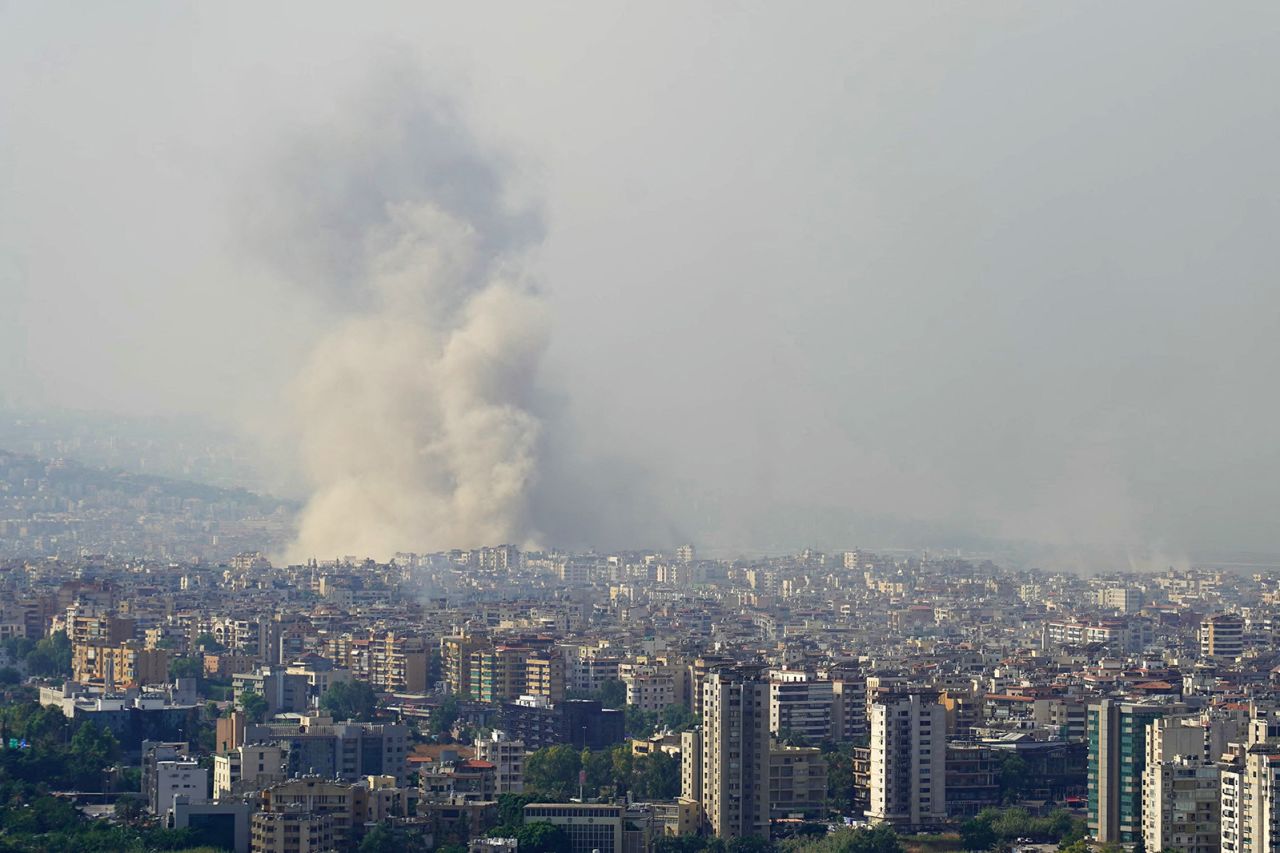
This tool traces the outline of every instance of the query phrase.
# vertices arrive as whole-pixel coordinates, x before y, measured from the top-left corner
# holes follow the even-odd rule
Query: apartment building
[[[165,684],[168,680],[169,652],[163,649],[148,649],[141,640],[128,639],[115,644],[104,641],[81,642],[73,645],[72,654],[73,680],[83,684],[101,684],[119,688],[139,687],[150,684]]]
[[[1154,721],[1163,717],[1187,713],[1186,705],[1155,701],[1139,703],[1105,699],[1089,705],[1087,713],[1088,778],[1088,823],[1092,837],[1101,842],[1135,843],[1142,835],[1142,782],[1146,761],[1146,734]]]
[[[1201,657],[1225,661],[1234,661],[1242,655],[1244,650],[1244,622],[1241,617],[1231,614],[1218,614],[1201,621],[1199,637]]]
[[[825,807],[827,792],[827,763],[818,747],[794,747],[775,743],[770,747],[768,765],[768,792],[769,814],[772,819],[789,818],[815,818],[821,816]]]
[[[703,725],[702,738],[701,802],[705,821],[713,834],[723,839],[752,835],[768,838],[770,833],[769,774],[770,739],[769,724],[769,682],[759,668],[721,669],[705,677],[702,692]]]
[[[938,701],[938,691],[904,690],[877,695],[872,705],[871,718],[869,820],[874,823],[889,823],[904,831],[915,831],[940,825],[946,820],[945,709]]]
[[[1223,853],[1269,853],[1280,848],[1280,745],[1272,743],[1254,743],[1238,753],[1221,768],[1220,823],[1220,846]]]
[[[372,634],[369,639],[369,681],[374,688],[387,692],[417,694],[426,693],[427,687],[429,651],[427,639],[419,636],[387,631]]]
[[[1155,851],[1177,849],[1187,853],[1216,853],[1220,843],[1220,795],[1219,770],[1212,756],[1206,754],[1206,728],[1199,715],[1185,717],[1167,717],[1153,721],[1147,731],[1145,766],[1142,777],[1142,836],[1146,849]]]
[[[272,744],[250,744],[238,746],[224,753],[213,756],[213,797],[218,799],[260,789],[274,783],[282,781],[286,778],[284,752],[280,746]]]
[[[834,693],[832,682],[818,679],[811,673],[795,670],[776,670],[770,673],[770,731],[776,736],[798,739],[811,746],[834,739],[833,721]]]
[[[495,786],[497,794],[512,793],[521,793],[523,789],[523,771],[526,752],[525,745],[522,741],[510,739],[506,734],[499,730],[493,730],[487,738],[477,738],[475,742],[476,759],[492,763],[495,768]]]

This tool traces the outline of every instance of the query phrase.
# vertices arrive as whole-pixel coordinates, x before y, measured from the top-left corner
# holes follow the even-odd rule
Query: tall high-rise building
[[[1273,743],[1253,743],[1222,768],[1220,777],[1221,791],[1220,805],[1221,823],[1220,849],[1225,853],[1267,853],[1280,848],[1280,746]]]
[[[818,680],[811,674],[800,670],[775,670],[770,675],[770,730],[779,737],[802,740],[806,745],[817,745],[824,741],[833,740],[833,719],[834,698],[832,681]]]
[[[370,669],[369,680],[375,688],[390,692],[425,693],[427,685],[429,651],[424,637],[387,632],[370,635]]]
[[[703,786],[702,779],[702,728],[681,732],[681,799],[692,801],[701,806]]]
[[[903,690],[878,694],[871,705],[870,781],[870,806],[866,816],[874,823],[891,823],[896,827],[910,831],[941,825],[946,819],[946,778],[945,709],[938,701],[938,692],[933,690]]]
[[[1244,623],[1240,616],[1229,614],[1218,614],[1201,621],[1200,633],[1201,657],[1223,660],[1235,660],[1243,654]]]
[[[770,739],[769,724],[769,683],[759,668],[724,669],[710,674],[702,682],[703,731],[702,740],[701,800],[704,817],[712,833],[724,839],[752,835],[768,838],[770,829],[769,778]]]
[[[1220,791],[1218,766],[1206,750],[1209,743],[1208,719],[1195,715],[1162,718],[1154,721],[1147,730],[1146,747],[1146,763],[1142,779],[1142,835],[1146,850],[1156,851],[1176,849],[1187,853],[1216,853],[1220,844],[1219,807]]]
[[[1137,703],[1105,699],[1089,705],[1086,726],[1088,754],[1088,824],[1092,837],[1101,842],[1135,843],[1142,837],[1142,778],[1146,763],[1146,737],[1148,729],[1156,719],[1186,712],[1186,706],[1181,704],[1150,702]]]
[[[1225,853],[1260,853],[1280,848],[1280,720],[1273,711],[1267,713],[1251,707],[1251,717],[1247,724],[1244,742],[1231,744],[1220,768],[1220,849]]]
[[[471,698],[473,693],[471,657],[473,653],[491,647],[491,641],[487,635],[467,633],[460,635],[441,638],[441,654],[444,679],[451,694],[464,698]]]
[[[865,677],[858,674],[848,675],[833,673],[830,677],[833,693],[832,720],[832,738],[838,742],[848,742],[859,741],[866,736],[868,728],[868,708],[866,700],[867,690]]]

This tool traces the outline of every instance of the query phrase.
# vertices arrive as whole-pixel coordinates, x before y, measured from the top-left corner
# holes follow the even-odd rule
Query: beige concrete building
[[[523,741],[509,739],[500,731],[495,730],[486,738],[478,738],[475,742],[475,758],[492,763],[495,768],[495,788],[498,795],[506,793],[523,793],[523,771],[526,752]]]
[[[292,809],[287,811],[254,813],[251,818],[250,839],[250,853],[332,853],[336,850],[333,819],[331,815],[310,813],[299,809]]]
[[[946,818],[945,709],[938,701],[938,692],[913,690],[878,694],[871,708],[870,776],[870,806],[866,815],[872,823],[889,823],[903,831],[915,831],[944,824]]]
[[[95,683],[124,688],[168,683],[169,652],[162,649],[147,649],[142,641],[130,639],[116,644],[105,642],[84,642],[73,645],[73,680],[83,684]]]
[[[1212,758],[1206,754],[1207,733],[1199,715],[1183,717],[1171,717],[1155,720],[1148,729],[1146,743],[1146,763],[1142,777],[1142,831],[1145,849],[1155,851],[1177,849],[1187,853],[1216,853],[1220,842],[1220,796],[1219,771]]]
[[[770,833],[769,772],[770,743],[769,720],[769,683],[759,670],[744,668],[718,671],[707,676],[703,683],[703,727],[701,741],[701,800],[704,818],[711,832],[722,838],[756,835],[767,839]]]
[[[1241,617],[1230,614],[1218,614],[1207,618],[1201,623],[1199,637],[1202,657],[1223,660],[1237,660],[1244,652],[1244,622]]]
[[[1220,822],[1221,827],[1220,846],[1223,853],[1268,853],[1280,847],[1280,744],[1256,743],[1241,751],[1221,769]]]
[[[213,756],[213,797],[218,799],[260,789],[269,785],[283,781],[286,777],[283,751],[279,746],[266,744],[239,745],[225,753]]]

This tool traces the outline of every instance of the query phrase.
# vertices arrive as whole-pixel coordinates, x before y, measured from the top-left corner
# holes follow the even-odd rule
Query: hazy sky
[[[349,306],[273,264],[252,226],[292,141],[377,112],[357,105],[398,96],[385,69],[417,76],[458,114],[501,171],[507,194],[542,212],[545,235],[531,262],[553,326],[539,382],[557,410],[542,503],[591,493],[595,514],[547,513],[543,531],[566,544],[665,544],[672,539],[749,546],[933,544],[975,536],[1160,549],[1280,549],[1280,446],[1277,442],[1280,294],[1276,281],[1280,210],[1280,7],[1273,3],[850,3],[98,4],[0,3],[0,401],[119,411],[208,413],[268,431],[304,356]]]

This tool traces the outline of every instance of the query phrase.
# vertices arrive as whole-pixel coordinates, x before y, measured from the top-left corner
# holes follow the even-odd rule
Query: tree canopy
[[[239,702],[240,706],[245,713],[248,720],[255,723],[261,723],[266,717],[269,707],[267,700],[261,694],[251,691],[246,691],[241,696]]]
[[[340,681],[331,685],[320,698],[320,707],[337,720],[371,721],[375,718],[378,705],[378,698],[372,687],[365,681]]]
[[[534,821],[521,826],[516,832],[515,837],[518,842],[518,849],[523,853],[560,853],[570,848],[570,840],[564,829],[551,823],[539,821]]]

